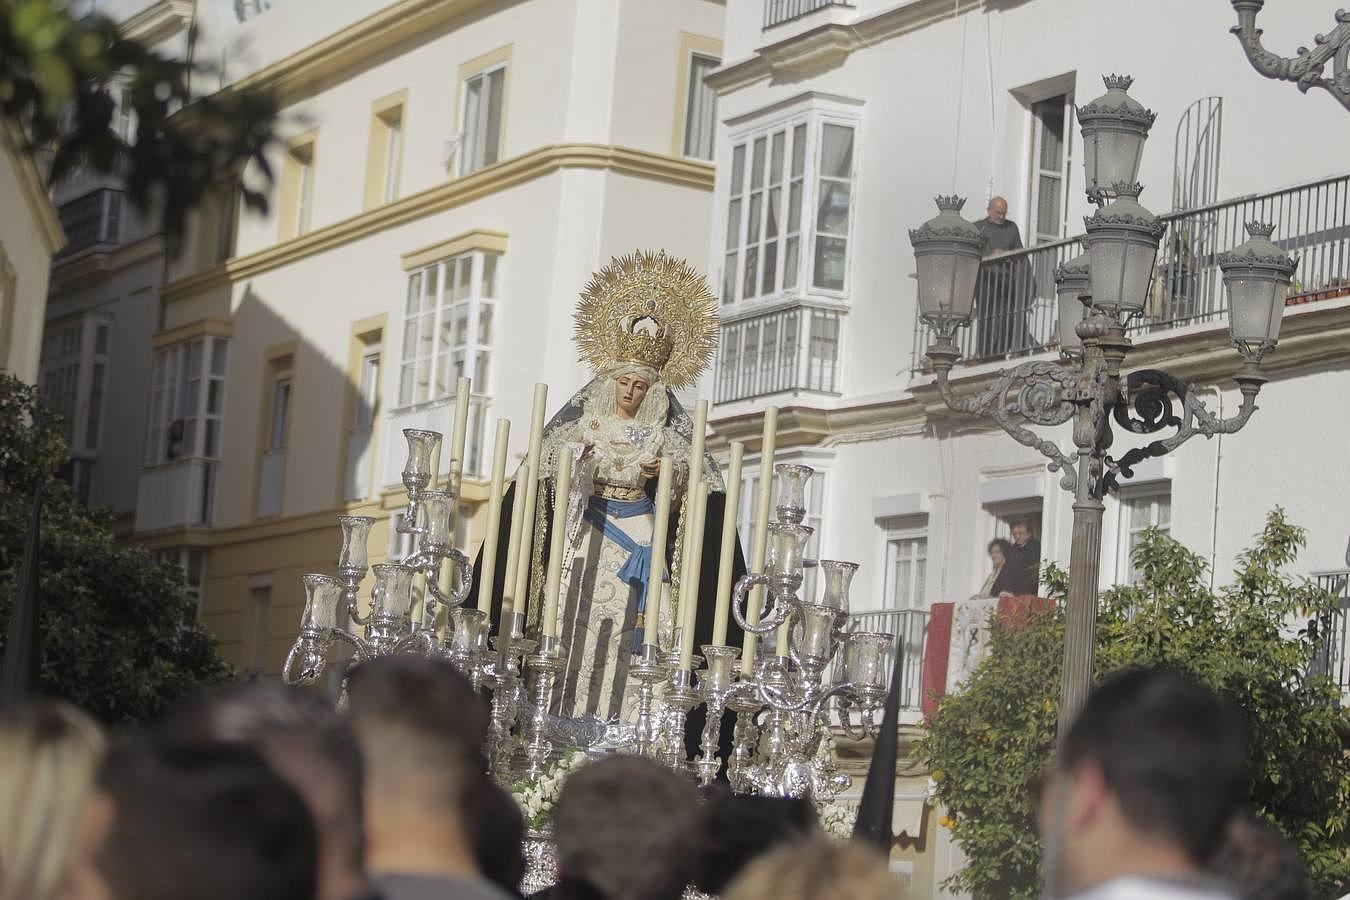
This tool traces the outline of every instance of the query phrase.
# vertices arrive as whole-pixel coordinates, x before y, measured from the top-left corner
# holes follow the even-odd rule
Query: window
[[[67,255],[98,244],[113,244],[118,242],[120,235],[120,221],[122,202],[122,191],[103,187],[63,204],[58,209],[58,216],[67,237],[67,242],[60,252]]]
[[[190,601],[195,609],[200,610],[204,578],[203,551],[194,549],[172,549],[158,551],[155,556],[159,562],[178,567],[181,572],[184,597]]]
[[[799,285],[809,284],[813,290],[842,294],[846,289],[846,268],[855,164],[856,125],[809,117],[796,121],[790,121],[736,141],[732,148],[721,293],[724,305],[800,291]],[[803,241],[811,241],[811,249],[803,247]],[[815,210],[807,220],[807,210]]]
[[[292,141],[286,151],[283,161],[279,209],[279,238],[285,240],[302,235],[311,230],[315,189],[316,138],[312,132]]]
[[[1035,243],[1055,241],[1064,237],[1067,194],[1065,187],[1070,164],[1071,130],[1067,125],[1073,121],[1071,109],[1072,97],[1068,94],[1061,94],[1032,104],[1031,111],[1032,144],[1030,150],[1030,212],[1032,219],[1028,230]]]
[[[404,103],[407,92],[401,91],[394,95],[376,102],[373,108],[367,164],[365,196],[365,208],[370,208],[396,200],[400,193],[401,172],[404,137]]]
[[[40,381],[42,399],[45,405],[61,414],[65,425],[65,434],[73,454],[96,453],[100,446],[110,352],[111,320],[105,315],[91,314],[47,330],[43,338]]]
[[[270,380],[270,398],[265,398],[267,414],[266,427],[258,473],[257,516],[261,518],[279,515],[282,510],[290,409],[292,405],[292,355],[286,354],[270,358],[268,365],[268,380],[264,382],[264,390]]]
[[[355,427],[367,430],[371,428],[377,414],[379,397],[380,350],[377,345],[373,350],[368,350],[362,358],[359,378]]]
[[[274,382],[273,389],[267,450],[280,450],[285,449],[289,414],[292,374],[288,371],[277,376]]]
[[[237,215],[238,185],[229,184],[219,189],[215,195],[215,210],[216,214],[215,231],[214,263],[222,263],[234,255],[235,249],[235,230]]]
[[[883,609],[920,609],[925,607],[927,548],[927,516],[907,516],[880,521],[886,542]]]
[[[817,468],[807,485],[807,513],[803,524],[814,528],[805,548],[805,558],[813,561],[818,559],[821,545],[825,496],[825,473]],[[753,529],[759,476],[757,472],[743,475],[740,507],[738,511],[738,532],[748,564],[753,541]],[[803,600],[812,601],[816,598],[818,569],[813,566],[805,569],[803,584],[798,596]],[[772,504],[778,499],[775,494],[771,499],[770,521],[774,520],[775,512]],[[779,458],[778,463],[785,462]]]
[[[113,97],[116,107],[116,112],[114,128],[116,134],[125,144],[131,144],[135,139],[136,121],[133,94],[129,85],[121,84],[115,86]]]
[[[1133,564],[1133,552],[1140,542],[1144,531],[1149,528],[1157,528],[1165,533],[1170,533],[1170,488],[1159,491],[1124,493],[1120,503],[1120,528],[1119,571],[1127,575],[1128,583],[1137,584],[1144,574]]]
[[[157,351],[152,369],[151,399],[145,462],[148,467],[183,459],[204,458],[219,458],[228,352],[228,338],[207,336],[165,347]]]
[[[499,254],[483,251],[472,251],[411,271],[403,324],[402,357],[399,378],[398,405],[402,407],[453,397],[458,377],[470,376],[476,395],[490,392],[490,350],[492,342],[493,315],[499,287]]]
[[[343,488],[343,498],[349,501],[368,497],[371,488],[374,441],[374,425],[380,406],[381,345],[382,329],[376,329],[354,336],[355,346],[352,363],[356,366],[353,376],[356,384],[354,407],[351,412],[351,425],[347,438]]]
[[[720,65],[720,60],[712,56],[692,52],[689,58],[689,72],[684,122],[683,156],[711,161],[713,156],[716,121],[716,92],[704,82],[705,77]]]
[[[257,680],[265,673],[267,664],[267,649],[269,633],[271,604],[271,585],[250,588],[251,610],[251,632],[245,669],[246,676],[252,680]]]
[[[463,113],[459,154],[461,177],[498,162],[500,150],[506,69],[505,64],[471,75],[463,82]]]

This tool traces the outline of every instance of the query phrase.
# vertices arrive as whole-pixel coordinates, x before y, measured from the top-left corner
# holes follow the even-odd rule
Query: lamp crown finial
[[[962,209],[965,202],[965,198],[955,195],[939,195],[936,199],[936,203],[940,211],[949,211],[959,213]]]
[[[1245,227],[1249,236],[1253,238],[1260,237],[1269,240],[1277,227],[1273,224],[1256,221],[1252,222],[1246,223]]]
[[[1142,194],[1143,186],[1137,182],[1129,182],[1119,181],[1112,184],[1111,191],[1116,197],[1127,197],[1136,199]]]
[[[1125,75],[1121,75],[1111,74],[1103,76],[1103,82],[1108,90],[1116,90],[1127,91],[1133,83],[1133,76]]]

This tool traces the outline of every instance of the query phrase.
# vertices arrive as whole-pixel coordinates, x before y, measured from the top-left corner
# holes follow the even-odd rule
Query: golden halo
[[[715,298],[705,278],[685,261],[662,252],[639,251],[611,260],[611,264],[595,274],[582,292],[575,316],[575,338],[584,361],[597,372],[622,359],[623,344],[635,319],[649,316],[663,328],[673,350],[658,375],[671,390],[693,383],[708,364],[718,344],[718,323]]]

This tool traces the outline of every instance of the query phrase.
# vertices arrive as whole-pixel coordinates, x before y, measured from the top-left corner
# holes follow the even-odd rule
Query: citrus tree
[[[1239,557],[1232,582],[1217,591],[1210,589],[1206,561],[1163,533],[1147,531],[1132,557],[1142,576],[1138,584],[1113,587],[1101,599],[1096,634],[1095,676],[1132,664],[1164,665],[1187,672],[1228,698],[1239,708],[1247,730],[1251,807],[1297,845],[1319,896],[1339,896],[1350,888],[1350,712],[1339,705],[1338,688],[1313,665],[1318,648],[1317,629],[1307,624],[1331,615],[1337,599],[1314,584],[1286,572],[1305,542],[1305,533],[1276,508],[1251,547]],[[927,758],[954,837],[968,856],[968,866],[951,878],[949,886],[982,897],[1039,898],[1042,884],[1030,785],[1039,778],[1051,756],[1055,738],[1062,664],[1064,624],[1061,604],[1011,629],[994,622],[989,655],[961,689],[944,698],[919,749]],[[1044,580],[1057,600],[1065,595],[1065,574],[1051,566]]]

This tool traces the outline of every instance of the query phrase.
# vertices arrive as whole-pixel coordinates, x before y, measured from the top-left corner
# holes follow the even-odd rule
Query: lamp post
[[[1250,63],[1257,72],[1268,78],[1294,82],[1304,94],[1313,86],[1326,90],[1350,112],[1350,12],[1342,10],[1335,13],[1336,27],[1329,33],[1316,35],[1313,49],[1299,47],[1295,58],[1287,58],[1266,50],[1261,41],[1262,30],[1256,27],[1256,17],[1264,5],[1264,0],[1230,0],[1238,16],[1238,24],[1230,30],[1238,39]],[[1332,78],[1322,75],[1328,61],[1333,65]]]
[[[941,397],[952,410],[989,417],[1015,440],[1049,458],[1048,467],[1074,499],[1064,664],[1059,721],[1062,734],[1082,707],[1091,684],[1104,499],[1145,458],[1164,455],[1193,436],[1233,433],[1242,428],[1255,410],[1255,398],[1265,380],[1258,369],[1264,354],[1276,346],[1286,293],[1297,262],[1269,241],[1273,227],[1255,222],[1247,227],[1253,239],[1219,258],[1229,302],[1230,339],[1244,361],[1236,379],[1244,399],[1234,417],[1219,419],[1209,412],[1190,385],[1163,371],[1141,370],[1122,376],[1121,368],[1133,345],[1127,334],[1130,321],[1143,310],[1164,225],[1137,201],[1142,188],[1135,182],[1143,140],[1153,116],[1125,95],[1131,79],[1109,76],[1106,95],[1078,110],[1088,156],[1088,197],[1101,208],[1085,221],[1087,253],[1061,265],[1057,273],[1061,361],[1032,361],[996,373],[982,392],[958,397],[950,383],[950,372],[961,355],[954,341],[956,330],[970,324],[984,238],[976,227],[960,217],[961,197],[938,197],[939,215],[910,232],[916,259],[920,315],[936,335],[927,352]],[[1112,457],[1112,422],[1136,435],[1176,428],[1175,434]],[[1072,422],[1073,456],[1026,426],[1055,426]]]

